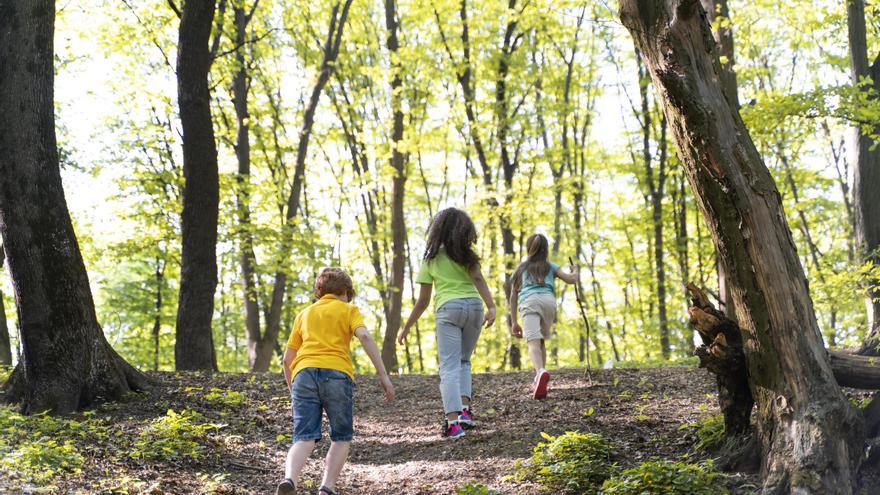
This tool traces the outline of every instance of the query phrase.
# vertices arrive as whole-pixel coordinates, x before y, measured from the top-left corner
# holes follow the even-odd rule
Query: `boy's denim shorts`
[[[332,441],[351,441],[353,434],[353,395],[354,383],[346,373],[334,369],[314,368],[304,368],[297,373],[293,380],[291,391],[293,423],[293,442],[316,440],[322,439],[322,411],[326,413],[329,423],[329,434]]]

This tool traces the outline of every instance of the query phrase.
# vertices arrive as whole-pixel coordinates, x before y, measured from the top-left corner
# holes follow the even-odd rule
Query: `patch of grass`
[[[653,460],[644,462],[633,468],[625,470],[619,474],[604,481],[599,494],[604,495],[723,495],[729,493],[723,482],[723,475],[717,472],[710,461],[697,464],[693,464],[663,460]]]
[[[154,419],[138,436],[129,455],[134,458],[164,461],[187,459],[197,459],[203,457],[207,449],[203,444],[209,432],[218,429],[221,425],[206,423],[201,415],[194,411],[186,409],[179,413],[169,409],[165,416]]]
[[[2,384],[6,382],[11,374],[12,370],[12,367],[7,366],[3,365],[0,365],[0,384]],[[0,315],[1,318],[3,316],[1,315]]]
[[[502,493],[496,490],[490,488],[485,485],[472,482],[461,487],[456,491],[457,495],[503,495]]]
[[[611,442],[598,434],[573,432],[567,432],[558,436],[552,436],[545,433],[540,434],[547,442],[540,442],[534,449],[533,455],[526,462],[517,462],[517,471],[513,478],[519,481],[529,480],[541,484],[550,489],[572,494],[595,493],[604,481],[611,476],[614,468],[614,448]]]

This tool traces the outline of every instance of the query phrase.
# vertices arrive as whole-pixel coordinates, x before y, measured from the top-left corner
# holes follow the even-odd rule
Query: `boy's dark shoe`
[[[296,495],[296,487],[294,483],[291,479],[286,479],[279,484],[276,490],[275,495]]]

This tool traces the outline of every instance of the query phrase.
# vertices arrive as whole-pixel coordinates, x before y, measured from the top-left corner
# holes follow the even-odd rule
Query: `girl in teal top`
[[[477,238],[475,226],[466,213],[453,207],[438,212],[430,227],[423,261],[416,280],[420,285],[420,292],[411,314],[398,336],[398,342],[404,345],[406,336],[427,307],[431,299],[432,290],[436,288],[434,299],[438,355],[440,364],[440,389],[446,417],[442,434],[448,438],[459,438],[465,434],[463,427],[476,426],[471,409],[472,387],[470,358],[474,350],[483,325],[489,326],[495,321],[495,306],[486,282],[480,271],[479,259],[473,248]],[[487,306],[484,313],[483,302]]]
[[[512,277],[512,284],[509,301],[511,320],[511,333],[518,338],[525,336],[528,345],[529,355],[536,372],[532,387],[532,396],[536,399],[546,398],[550,374],[545,368],[546,362],[546,349],[545,340],[550,338],[551,325],[556,321],[556,299],[554,283],[556,277],[571,285],[577,282],[579,270],[575,265],[570,272],[563,270],[557,265],[548,261],[549,248],[547,238],[540,234],[533,234],[527,240],[526,245],[528,257],[515,271]],[[518,312],[522,315],[523,326],[519,325]]]

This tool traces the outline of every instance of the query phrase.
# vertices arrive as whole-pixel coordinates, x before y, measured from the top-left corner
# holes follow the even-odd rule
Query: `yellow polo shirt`
[[[298,372],[305,368],[317,368],[332,369],[344,372],[354,379],[353,366],[349,353],[350,343],[356,329],[365,325],[363,318],[356,306],[342,301],[332,295],[326,295],[302,311],[297,316],[287,344],[288,348],[298,352],[291,366],[291,377],[295,377]]]

